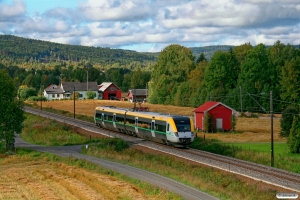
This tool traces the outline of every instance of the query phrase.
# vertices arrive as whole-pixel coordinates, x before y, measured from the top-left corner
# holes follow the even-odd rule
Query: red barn
[[[120,100],[122,96],[122,90],[113,83],[111,82],[103,82],[102,84],[98,86],[99,94],[99,98],[105,100]]]
[[[198,130],[203,130],[204,128],[204,117],[207,113],[211,115],[213,119],[213,122],[217,130],[228,131],[232,129],[231,118],[234,114],[236,111],[220,102],[211,102],[211,101],[205,103],[194,110],[195,129],[196,128],[200,129]]]

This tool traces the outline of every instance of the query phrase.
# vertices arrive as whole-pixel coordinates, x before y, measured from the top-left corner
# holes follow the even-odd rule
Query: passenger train
[[[94,119],[96,125],[102,128],[108,129],[116,131],[148,140],[154,141],[160,143],[177,147],[188,147],[194,140],[194,127],[192,119],[188,117],[157,113],[156,112],[138,111],[133,109],[117,108],[113,106],[99,106],[95,108]]]

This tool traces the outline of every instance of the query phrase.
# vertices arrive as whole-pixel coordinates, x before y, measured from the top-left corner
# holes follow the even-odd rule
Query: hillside
[[[29,39],[10,35],[0,35],[0,60],[13,60],[17,63],[29,62],[48,63],[53,62],[68,61],[75,62],[90,61],[90,62],[104,65],[118,63],[122,65],[132,63],[130,62],[149,63],[156,62],[160,52],[153,53],[145,52],[138,52],[129,50],[105,48],[101,47],[94,47],[62,44],[33,39]],[[206,58],[210,59],[216,51],[220,50],[224,51],[228,51],[231,46],[222,45],[201,47],[190,47],[195,57],[197,57],[203,52]]]
[[[18,62],[27,62],[36,61],[41,63],[45,63],[61,61],[66,61],[79,62],[85,60],[87,60],[93,63],[106,64],[117,63],[124,64],[129,63],[134,61],[141,62],[153,62],[157,60],[157,55],[150,53],[141,53],[134,51],[127,50],[106,48],[98,47],[92,47],[76,45],[72,45],[62,44],[44,41],[40,40],[28,39],[20,37],[9,35],[0,35],[0,59],[13,59]]]

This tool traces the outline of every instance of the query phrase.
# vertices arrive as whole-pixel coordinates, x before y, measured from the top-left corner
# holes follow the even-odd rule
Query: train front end
[[[173,133],[169,134],[168,140],[175,146],[182,147],[188,147],[194,140],[194,128],[192,120],[188,117],[181,117],[177,116],[179,117],[173,117],[173,120],[172,132]]]

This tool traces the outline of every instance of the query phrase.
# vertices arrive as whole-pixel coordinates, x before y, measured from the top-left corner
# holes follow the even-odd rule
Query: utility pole
[[[88,69],[87,71],[87,92],[88,90]]]
[[[239,86],[240,90],[240,98],[241,110],[241,114],[243,112],[242,105],[242,90],[241,86]]]
[[[148,92],[147,85],[149,83],[146,83],[146,101],[148,101],[147,96],[148,96]]]
[[[75,84],[74,87],[73,85],[74,89],[73,93],[74,95],[73,94],[74,102],[74,120],[75,118]]]
[[[270,115],[271,121],[271,167],[274,167],[274,150],[273,135],[273,109],[272,94],[272,90],[270,93],[270,113],[271,117]]]
[[[41,85],[40,91],[41,89],[40,96],[40,101],[41,99],[40,104],[40,110],[42,110],[42,90],[43,86],[42,88],[43,85]]]

